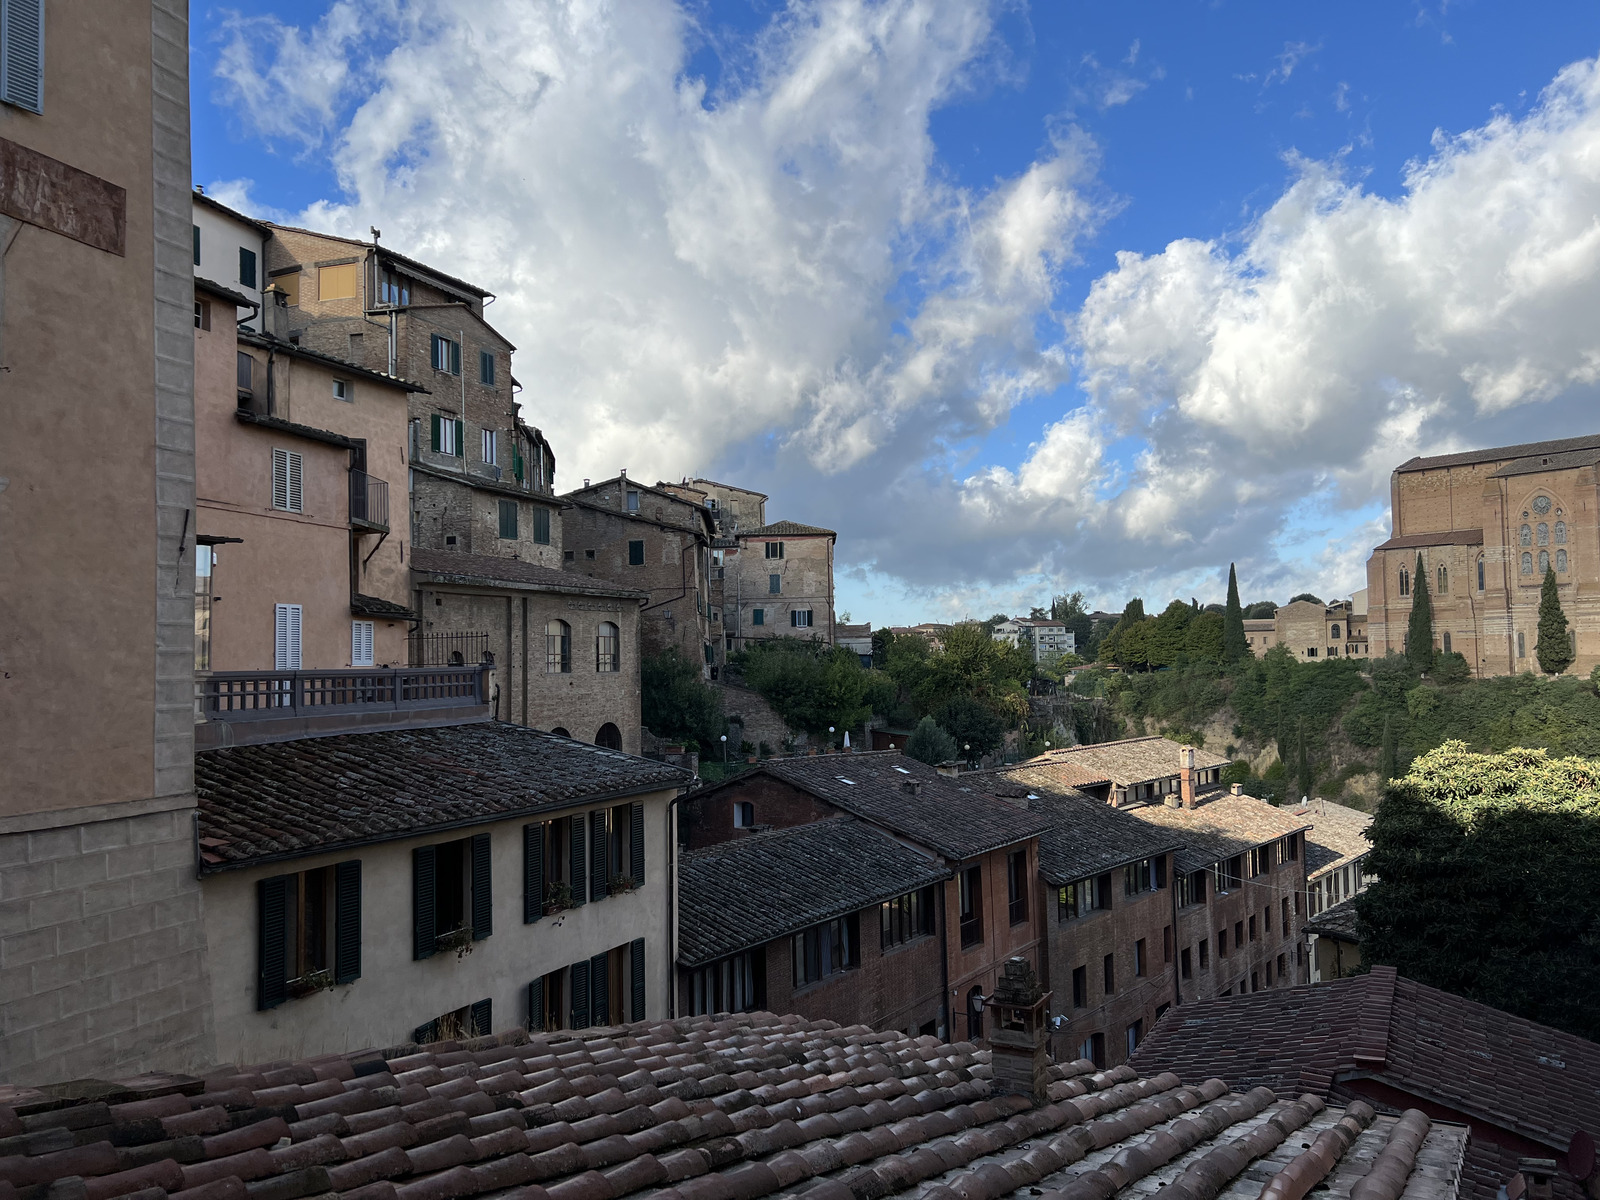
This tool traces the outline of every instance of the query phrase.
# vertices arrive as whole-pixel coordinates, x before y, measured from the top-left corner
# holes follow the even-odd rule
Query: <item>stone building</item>
[[[189,137],[188,6],[180,1],[13,0],[6,9],[4,90],[0,92],[0,247],[0,398],[8,415],[0,447],[0,679],[0,1072],[10,1084],[135,1073],[156,1065],[190,1070],[215,1060],[201,890],[193,869],[194,349]]]
[[[1364,658],[1369,655],[1368,623],[1364,605],[1353,600],[1337,601],[1325,604],[1300,599],[1277,608],[1273,619],[1250,619],[1243,622],[1247,645],[1257,658],[1275,645],[1285,645],[1294,657],[1306,660],[1343,657]]]
[[[1587,676],[1600,661],[1600,491],[1600,434],[1410,459],[1391,474],[1391,537],[1374,549],[1367,568],[1371,654],[1404,652],[1419,555],[1430,589],[1436,649],[1462,653],[1476,676],[1538,671],[1536,653],[1539,594],[1547,568],[1554,571],[1575,657],[1568,673]]]
[[[1075,635],[1062,623],[1052,619],[1021,617],[1008,619],[996,626],[991,635],[994,639],[1026,650],[1037,665],[1061,654],[1075,653]]]
[[[762,493],[697,477],[686,484],[704,497],[702,501],[713,516],[716,537],[734,538],[743,529],[759,528],[767,523],[765,513],[768,496]]]
[[[760,920],[707,937],[686,935],[678,960],[680,1004],[723,1002],[723,975],[756,981],[734,996],[751,1009],[760,1004],[903,1029],[945,1031],[975,1042],[984,1036],[984,1006],[1007,959],[1019,956],[1038,962],[1045,916],[1034,892],[1043,817],[1017,809],[896,752],[771,759],[719,786],[695,792],[680,806],[680,839],[688,852],[680,892],[685,930],[705,931],[717,925],[724,907],[737,913],[758,905],[772,910]],[[801,901],[788,913],[770,897],[788,894],[775,882],[792,877]],[[848,815],[886,838],[831,824]],[[849,851],[826,849],[834,837],[858,840]],[[853,868],[829,866],[839,855],[861,859]],[[820,822],[830,825],[828,835],[800,832]],[[782,861],[781,877],[767,871]],[[872,864],[882,859],[881,880]],[[913,869],[919,857],[929,870]]]
[[[647,596],[639,615],[641,654],[654,654],[675,646],[686,660],[700,664],[706,678],[716,678],[723,659],[720,651],[722,619],[710,596],[712,517],[701,499],[678,487],[644,485],[623,474],[564,494],[562,562],[566,572]]]
[[[832,644],[835,638],[833,573],[835,532],[788,520],[737,531],[733,538],[736,544],[723,550],[722,607],[725,643],[731,651],[742,650],[771,637],[806,637]]]
[[[235,311],[239,322],[259,333],[266,261],[265,246],[271,235],[270,227],[222,204],[197,187],[192,193],[193,259],[195,277],[222,286],[244,298]]]

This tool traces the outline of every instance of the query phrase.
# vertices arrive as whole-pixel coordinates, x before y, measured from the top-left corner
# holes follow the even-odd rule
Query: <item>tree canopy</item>
[[[956,759],[958,751],[954,739],[940,727],[931,716],[924,716],[918,723],[905,744],[904,753],[910,757],[931,765]]]
[[[676,647],[670,647],[661,653],[644,658],[641,667],[641,715],[643,725],[656,736],[693,742],[703,748],[711,746],[727,730],[721,691],[703,681],[701,666],[683,657]]]
[[[836,731],[832,737],[841,738],[845,730],[861,730],[876,707],[883,707],[893,694],[893,683],[882,672],[862,668],[859,656],[843,646],[830,646],[820,640],[782,637],[764,640],[735,657],[746,683],[772,705],[788,726],[818,737],[827,736],[830,725]]]

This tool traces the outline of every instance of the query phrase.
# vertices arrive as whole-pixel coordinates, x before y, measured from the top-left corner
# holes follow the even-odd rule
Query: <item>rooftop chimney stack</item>
[[[1005,962],[999,982],[985,1004],[992,1023],[989,1039],[991,1051],[992,1089],[995,1094],[1027,1096],[1036,1104],[1045,1103],[1048,1084],[1046,1046],[1048,1035],[1048,1004],[1051,994],[1042,991],[1037,977],[1025,958],[1013,957]]]
[[[1192,810],[1195,802],[1194,775],[1195,752],[1193,747],[1185,746],[1179,749],[1180,767],[1180,795],[1182,807],[1186,810]]]
[[[908,779],[902,781],[901,786],[903,791],[908,794],[914,796],[919,796],[923,790],[924,782],[918,779]]]
[[[1528,1200],[1552,1200],[1552,1176],[1556,1173],[1557,1165],[1555,1159],[1527,1157],[1519,1161],[1520,1172],[1526,1184],[1526,1193]]]

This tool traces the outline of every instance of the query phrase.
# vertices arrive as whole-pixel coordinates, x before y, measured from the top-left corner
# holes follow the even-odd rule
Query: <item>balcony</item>
[[[493,662],[487,632],[479,633],[415,633],[407,636],[408,663],[413,667],[454,666],[459,667]]]
[[[464,666],[284,671],[213,672],[196,677],[196,749],[289,740],[299,737],[460,724],[488,719],[488,665],[472,664]]]
[[[349,472],[350,506],[350,521],[352,526],[386,533],[389,529],[389,486],[387,482],[352,467]]]

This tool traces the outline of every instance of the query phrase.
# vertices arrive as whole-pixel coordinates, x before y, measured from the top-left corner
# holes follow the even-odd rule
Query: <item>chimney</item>
[[[1194,766],[1195,752],[1193,747],[1185,746],[1179,749],[1180,771],[1180,795],[1182,807],[1186,810],[1192,810],[1195,802],[1194,777]]]
[[[1557,1162],[1551,1158],[1541,1158],[1530,1157],[1520,1159],[1519,1163],[1520,1173],[1525,1181],[1528,1200],[1551,1200],[1552,1192],[1552,1177],[1556,1172]]]
[[[955,778],[960,775],[962,764],[959,760],[949,760],[936,765],[935,769],[938,775],[948,778]]]
[[[275,285],[269,285],[263,292],[263,303],[260,315],[261,330],[264,334],[286,342],[289,337],[289,315],[287,311],[287,294]]]
[[[901,782],[901,790],[907,794],[914,796],[918,796],[923,792],[924,781],[917,779],[906,779]]]
[[[1243,795],[1243,788],[1241,783],[1232,783],[1229,788],[1230,795],[1238,796]]]
[[[619,477],[623,480],[627,480],[627,468],[619,468]]]
[[[991,1087],[994,1095],[1015,1095],[1027,1097],[1036,1104],[1045,1104],[1048,1084],[1046,1046],[1049,1029],[1047,1010],[1051,993],[1042,991],[1037,977],[1025,958],[1013,957],[1005,962],[999,982],[984,1005],[990,1015]]]

